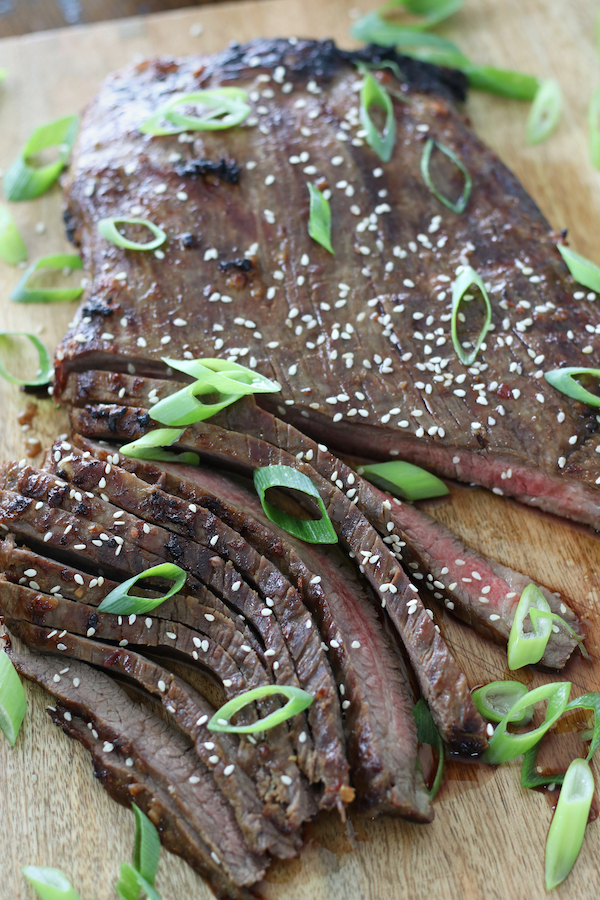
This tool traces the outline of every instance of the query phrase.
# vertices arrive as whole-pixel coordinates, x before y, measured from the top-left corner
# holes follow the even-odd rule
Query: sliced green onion
[[[527,750],[524,755],[521,773],[521,785],[523,788],[532,789],[546,786],[550,784],[558,785],[562,785],[565,776],[561,773],[551,774],[539,774],[536,767],[537,754],[539,746],[538,743]]]
[[[324,196],[322,192],[311,183],[307,183],[310,197],[310,208],[308,226],[308,232],[311,238],[316,241],[332,254],[335,254],[331,242],[331,213],[329,201]]]
[[[139,130],[143,133],[156,136],[174,134],[186,131],[210,131],[228,129],[242,123],[250,113],[251,109],[247,102],[248,96],[246,91],[232,87],[214,89],[190,93],[175,97],[163,106],[140,126]],[[197,104],[206,107],[206,114],[202,116],[191,116],[182,114],[177,108],[184,104]],[[160,124],[166,119],[173,127],[165,127]]]
[[[456,213],[461,214],[466,208],[472,189],[472,179],[469,172],[462,162],[449,147],[429,137],[425,144],[421,158],[421,173],[427,187],[442,204]],[[457,201],[452,201],[438,190],[433,182],[430,171],[431,154],[435,146],[452,161],[462,173],[464,178],[464,186],[462,194]]]
[[[26,386],[39,386],[47,384],[51,379],[53,372],[53,366],[48,351],[44,345],[35,335],[24,332],[0,332],[0,343],[4,340],[16,337],[25,337],[32,343],[38,354],[39,366],[34,378],[28,379],[20,379],[10,374],[0,359],[0,377],[14,384]]]
[[[590,145],[590,155],[592,163],[596,169],[600,169],[600,86],[598,86],[592,95],[588,109],[588,122]]]
[[[492,722],[499,722],[506,717],[508,721],[514,724],[527,724],[532,718],[533,713],[532,709],[522,709],[514,719],[510,713],[514,705],[528,693],[526,686],[519,682],[513,681],[494,681],[472,692],[472,698],[480,714]]]
[[[442,38],[435,34],[424,34],[422,29],[412,27],[408,25],[382,18],[379,10],[367,14],[357,20],[351,28],[351,35],[358,40],[367,43],[374,43],[380,46],[407,46],[418,45],[442,48],[452,48],[456,46],[446,39]]]
[[[475,360],[488,332],[492,317],[492,310],[489,298],[483,281],[473,268],[466,266],[453,284],[451,331],[454,348],[460,361],[466,366],[471,366]],[[464,295],[472,285],[478,287],[483,297],[486,309],[483,326],[472,350],[467,353],[458,338],[458,318],[460,305]]]
[[[47,191],[57,179],[66,163],[76,138],[79,122],[78,116],[69,116],[39,127],[33,133],[22,150],[20,155],[9,168],[4,177],[4,191],[7,199],[13,201],[29,200],[39,196]],[[32,159],[36,154],[53,147],[57,147],[59,151],[58,159],[54,162],[41,166],[32,165]]]
[[[79,895],[72,886],[60,869],[46,867],[30,866],[25,866],[22,870],[23,874],[34,887],[41,900],[81,900]]]
[[[495,765],[509,761],[521,755],[539,742],[543,736],[561,716],[567,707],[571,686],[570,682],[558,682],[544,685],[529,692],[514,704],[509,712],[496,727],[483,758],[488,764]],[[537,703],[544,700],[548,700],[544,722],[539,726],[531,731],[524,733],[511,733],[507,731],[507,725],[515,720],[522,711],[531,708]]]
[[[162,449],[170,446],[178,440],[184,432],[183,428],[177,429],[165,428],[153,430],[132,442],[121,446],[119,452],[128,457],[147,460],[171,461],[189,465],[198,465],[200,461],[199,454],[192,452],[175,453]]]
[[[362,466],[357,469],[358,473],[364,476],[370,481],[393,495],[406,500],[412,501],[441,496],[449,494],[449,490],[443,481],[424,469],[404,461],[395,460],[377,464]]]
[[[557,247],[571,274],[575,281],[593,291],[600,292],[600,267],[575,252],[568,247],[562,244],[558,244]]]
[[[413,25],[414,28],[429,28],[442,21],[450,16],[461,8],[463,4],[463,0],[393,0],[385,6],[385,10],[400,6],[405,7],[408,12],[414,15],[423,17],[424,21]]]
[[[438,792],[442,782],[444,758],[444,746],[438,730],[432,718],[428,706],[422,697],[413,708],[413,714],[417,728],[417,739],[419,743],[426,744],[433,748],[437,752],[438,760],[436,775],[432,787],[428,791],[432,801]]]
[[[594,780],[588,761],[581,759],[574,759],[570,765],[565,776],[556,808],[548,834],[545,857],[545,885],[547,890],[551,890],[563,881],[568,876],[581,850],[594,792]]]
[[[111,217],[100,220],[97,224],[98,232],[106,239],[120,247],[131,250],[143,250],[148,251],[157,249],[165,242],[167,235],[163,230],[148,220],[138,218],[116,217]],[[154,236],[154,239],[147,242],[142,243],[126,239],[117,228],[117,224],[136,225],[141,225],[149,229]]]
[[[523,591],[516,609],[508,641],[508,665],[511,670],[517,669],[529,664],[534,664],[540,661],[543,656],[552,631],[552,623],[548,615],[551,611],[548,602],[538,587],[533,584],[528,584]],[[533,627],[531,632],[525,632],[523,626],[525,619],[529,615]],[[538,626],[534,617],[530,614],[534,609],[544,613]]]
[[[391,158],[393,152],[396,136],[396,126],[392,101],[389,95],[376,78],[367,70],[363,69],[364,78],[360,96],[360,119],[366,134],[367,142],[383,162],[388,162]],[[382,133],[380,134],[369,114],[370,106],[379,106],[386,115],[386,118]]]
[[[11,745],[15,745],[17,736],[26,712],[26,695],[19,677],[10,659],[4,650],[0,648],[0,728]]]
[[[562,107],[562,93],[559,85],[555,80],[551,79],[541,82],[532,105],[527,122],[527,139],[529,143],[535,145],[547,139],[557,126],[559,121]]]
[[[132,614],[141,615],[154,609],[176,594],[180,592],[186,580],[186,574],[184,570],[172,563],[165,563],[152,567],[120,584],[104,598],[98,608],[99,612],[114,614]],[[140,580],[148,578],[163,578],[174,582],[172,587],[165,595],[155,598],[146,598],[128,594],[129,590]]]
[[[28,255],[26,246],[10,212],[6,207],[0,205],[0,259],[12,265],[16,265],[27,260]]]
[[[310,694],[299,688],[282,685],[265,685],[245,692],[229,701],[216,712],[206,725],[209,730],[220,732],[250,734],[270,729],[293,717],[310,706],[314,699]],[[231,718],[248,704],[265,697],[279,694],[287,697],[288,701],[284,706],[263,718],[249,725],[239,726],[231,724]]]
[[[270,520],[290,534],[310,543],[332,544],[337,542],[337,535],[332,525],[318,490],[308,476],[289,466],[271,465],[254,470],[254,484],[265,513]],[[270,504],[265,497],[266,491],[273,487],[282,487],[302,492],[315,500],[323,517],[318,520],[300,520]]]
[[[71,254],[61,254],[44,257],[28,268],[10,295],[12,301],[20,303],[34,303],[67,302],[77,300],[82,294],[84,289],[80,287],[74,288],[30,288],[28,283],[33,274],[44,269],[66,269],[79,270],[83,268],[83,264],[79,256]]]
[[[119,880],[115,886],[115,890],[122,900],[139,900],[139,895],[141,889],[149,900],[161,900],[161,896],[147,879],[133,866],[127,863],[121,863],[120,874]]]
[[[574,376],[581,375],[590,376],[594,378],[600,379],[600,369],[596,369],[581,367],[566,367],[544,373],[544,377],[554,388],[567,396],[592,406],[600,407],[600,395],[592,393],[583,387]]]
[[[148,817],[140,809],[134,802],[132,806],[136,822],[136,827],[132,865],[150,884],[154,885],[159,862],[161,845],[157,830]]]
[[[151,410],[151,416],[156,421],[169,426],[187,426],[207,419],[213,416],[242,397],[242,394],[232,394],[220,395],[218,402],[206,404],[197,398],[206,394],[214,395],[215,388],[199,381],[163,399],[154,405]]]
[[[592,710],[594,713],[594,726],[592,731],[591,742],[587,758],[589,762],[600,745],[600,693],[594,692],[588,692],[572,700],[567,707],[567,711],[578,709]]]
[[[524,101],[533,101],[540,87],[540,81],[532,75],[511,70],[500,69],[492,66],[470,64],[464,67],[456,66],[462,69],[467,76],[471,87],[499,95],[511,99],[516,99]]]
[[[199,381],[209,384],[216,390],[222,393],[230,392],[245,395],[257,393],[267,393],[278,392],[282,389],[279,384],[252,370],[239,364],[218,358],[199,358],[192,360],[180,360],[163,357],[163,362],[173,369],[183,372]]]

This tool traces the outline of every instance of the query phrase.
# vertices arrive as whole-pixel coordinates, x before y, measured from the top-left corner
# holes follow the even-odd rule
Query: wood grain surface
[[[534,900],[544,897],[543,858],[551,811],[545,795],[520,789],[518,761],[496,770],[452,763],[435,805],[436,819],[429,827],[390,820],[364,821],[351,814],[346,828],[330,815],[308,826],[302,858],[288,864],[274,864],[260,890],[267,900],[368,900],[391,898],[446,900]],[[559,130],[546,144],[533,148],[524,143],[526,105],[474,92],[466,106],[477,131],[517,173],[557,230],[568,226],[573,248],[600,262],[600,174],[592,169],[587,154],[586,105],[595,84],[600,81],[600,65],[593,43],[595,0],[566,4],[555,0],[466,0],[464,7],[442,31],[475,60],[559,79],[565,94],[565,109]],[[108,72],[141,55],[216,51],[233,39],[280,35],[331,36],[349,47],[348,27],[352,16],[376,5],[369,0],[266,0],[234,3],[0,41],[0,64],[11,72],[0,94],[0,167],[9,163],[34,125],[83,107]],[[134,816],[114,804],[92,778],[89,756],[53,726],[43,710],[47,697],[28,686],[29,713],[14,750],[0,739],[0,900],[29,900],[34,896],[19,872],[24,863],[61,866],[85,900],[110,900],[120,861],[131,857]],[[595,622],[600,602],[600,543],[594,538],[480,490],[453,489],[450,501],[432,512],[473,545],[563,593],[589,623],[591,665],[575,659],[565,674],[573,683],[573,694],[600,687],[600,625]],[[16,417],[27,401],[15,386],[0,384],[0,459],[25,456],[25,439],[38,435],[44,444],[65,428],[64,412],[53,408],[49,400],[41,401],[31,430],[23,433]],[[4,265],[0,269],[0,320],[2,330],[35,330],[53,349],[66,327],[73,307],[16,307],[7,298],[20,273]],[[60,220],[60,195],[57,188],[41,199],[11,206],[33,257],[67,248]],[[506,676],[506,654],[442,614],[437,620],[473,685]],[[600,874],[600,824],[590,825],[581,856],[567,882],[555,891],[556,898],[596,898]],[[157,883],[164,900],[210,897],[205,885],[182,862],[164,852]],[[524,671],[517,676],[532,686],[544,682],[544,675]],[[190,36],[190,24],[200,21],[204,27],[200,37]]]

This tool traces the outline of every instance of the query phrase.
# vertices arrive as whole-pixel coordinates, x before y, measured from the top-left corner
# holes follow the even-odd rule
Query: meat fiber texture
[[[595,297],[575,286],[556,248],[557,237],[512,173],[476,138],[456,104],[463,89],[459,77],[376,48],[350,55],[326,41],[256,41],[213,57],[147,62],[112,76],[87,110],[67,186],[67,228],[82,250],[90,286],[73,327],[58,350],[56,393],[59,398],[70,370],[104,369],[164,377],[168,374],[161,357],[220,357],[238,361],[281,382],[281,395],[261,401],[275,404],[279,415],[335,449],[379,459],[401,457],[595,527],[600,519],[598,424],[593,411],[561,395],[544,380],[543,372],[561,366],[585,366],[599,349]],[[142,135],[137,128],[166,101],[181,93],[223,85],[246,88],[253,111],[242,126],[221,131],[157,137]],[[492,306],[492,327],[474,363],[469,368],[459,361],[450,336],[452,282],[465,264],[474,267],[486,283]],[[382,55],[394,60],[403,77],[383,65],[376,75],[391,94],[397,131],[392,158],[385,164],[368,145],[359,112],[360,60],[381,61]],[[474,188],[464,214],[444,207],[424,183],[419,164],[429,137],[451,149],[471,173]],[[118,215],[143,217],[164,227],[169,241],[155,254],[122,250],[97,234],[97,219]],[[331,193],[333,255],[308,236],[309,182]],[[431,171],[442,192],[456,198],[462,189],[462,174],[438,149],[432,155]]]

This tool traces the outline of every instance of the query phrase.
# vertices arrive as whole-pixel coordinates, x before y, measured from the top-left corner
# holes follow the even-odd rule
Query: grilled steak
[[[328,42],[256,41],[210,58],[146,63],[111,77],[87,112],[67,187],[68,215],[91,279],[90,292],[58,354],[57,397],[65,389],[69,372],[99,369],[168,378],[162,358],[223,357],[247,363],[281,382],[282,394],[262,399],[294,425],[335,449],[380,459],[401,456],[457,479],[473,482],[595,527],[600,515],[598,425],[594,412],[562,396],[543,380],[543,371],[566,365],[585,366],[598,345],[594,296],[577,290],[556,248],[556,235],[513,175],[477,140],[456,104],[463,86],[439,71],[377,49],[349,55]],[[151,138],[138,132],[138,125],[176,94],[225,84],[248,89],[253,112],[241,128],[197,134],[188,144],[168,136]],[[474,364],[466,368],[457,358],[450,336],[451,285],[458,265],[473,265],[489,287],[494,325]],[[384,164],[364,140],[356,92],[362,77],[354,65],[361,59],[377,63],[383,54],[397,64],[377,71],[393,102],[397,136],[391,161]],[[461,216],[439,203],[419,173],[423,148],[430,137],[454,152],[471,173],[474,189]],[[131,215],[132,206],[146,219],[161,223],[170,238],[158,256],[126,251],[105,242],[94,223],[104,216]],[[331,192],[333,256],[308,236],[308,180]],[[433,151],[431,171],[440,191],[455,199],[461,192],[463,176],[441,153]],[[240,180],[233,184],[211,173],[188,178],[189,167],[223,159],[236,163]],[[226,263],[244,258],[253,264],[249,271],[230,268]]]

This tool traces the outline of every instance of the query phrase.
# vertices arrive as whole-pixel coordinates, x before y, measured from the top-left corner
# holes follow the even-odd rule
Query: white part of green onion
[[[594,792],[594,779],[588,762],[583,759],[574,759],[570,765],[565,776],[553,819],[548,834],[545,857],[545,885],[547,890],[551,890],[564,881],[573,867],[581,849]]]

